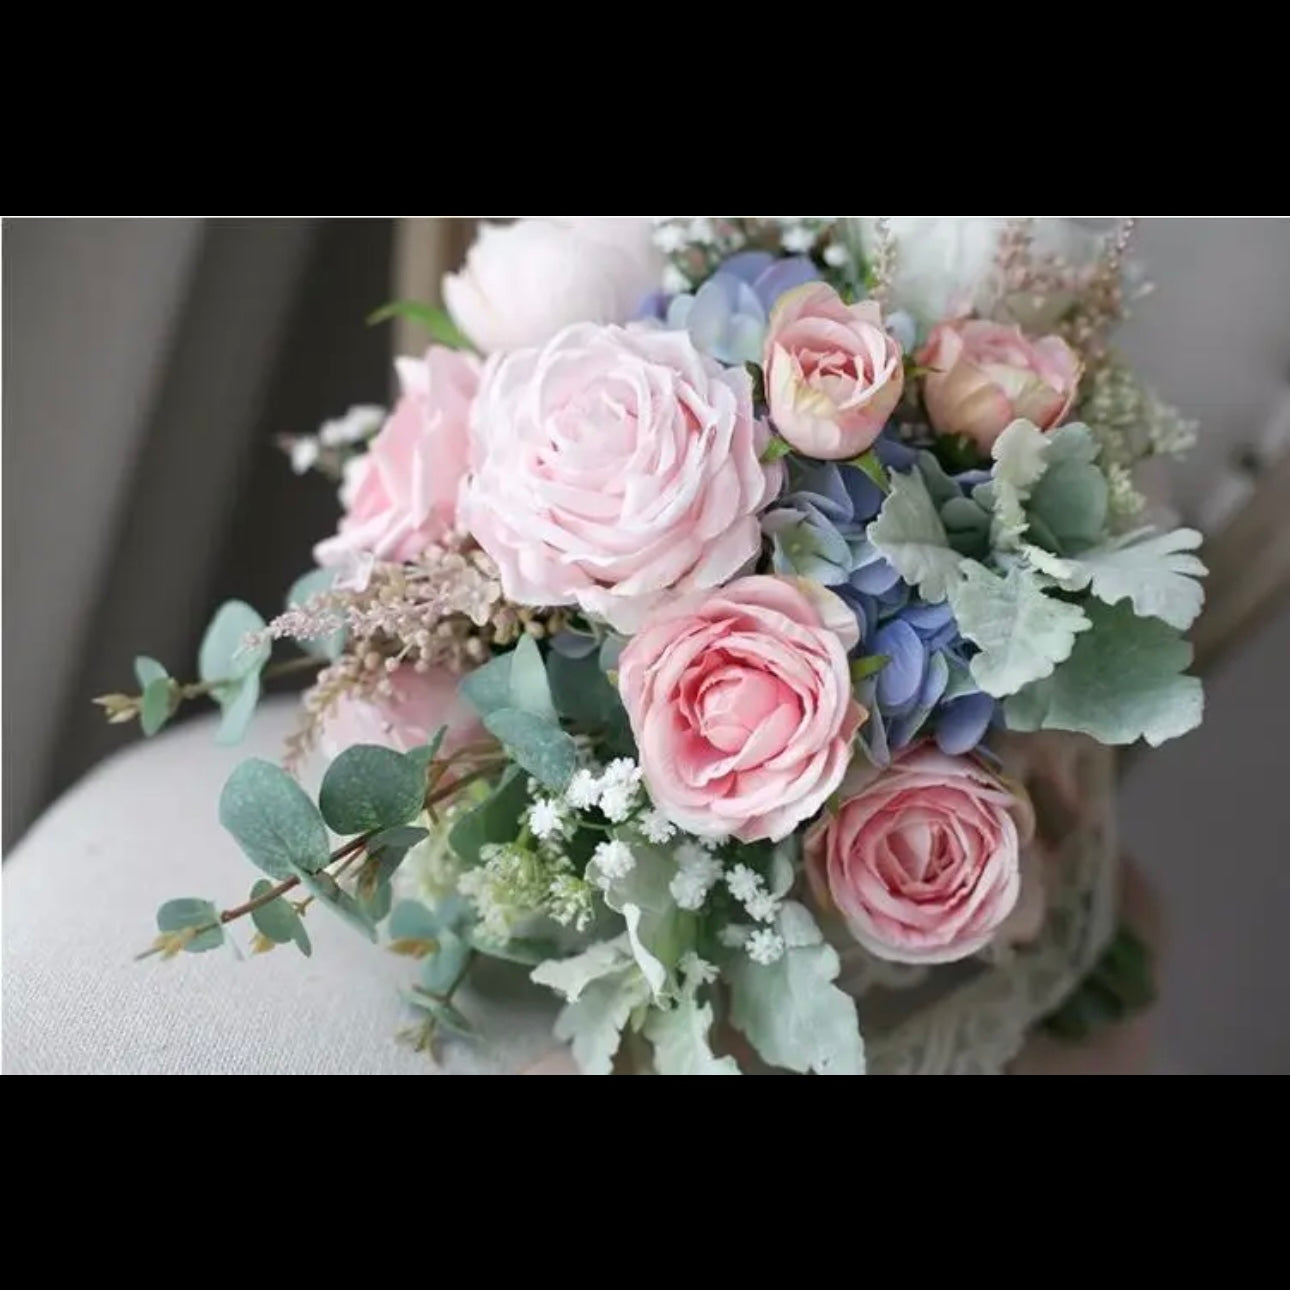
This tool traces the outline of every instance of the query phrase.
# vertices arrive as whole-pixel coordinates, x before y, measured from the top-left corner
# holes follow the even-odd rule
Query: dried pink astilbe
[[[897,243],[890,226],[890,217],[875,217],[875,246],[869,267],[870,279],[870,297],[885,307],[888,301],[895,276],[897,259]]]

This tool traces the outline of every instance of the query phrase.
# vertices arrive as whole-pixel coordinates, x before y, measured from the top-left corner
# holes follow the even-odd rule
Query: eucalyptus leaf
[[[412,1006],[431,1015],[442,1027],[463,1037],[470,1038],[475,1036],[476,1029],[454,1004],[430,994],[418,988],[404,994],[405,1000]]]
[[[410,749],[404,755],[417,766],[423,777],[423,781],[439,752],[447,732],[447,725],[441,725],[434,733],[427,744]]]
[[[1203,712],[1203,690],[1198,679],[1181,674],[1191,661],[1191,646],[1161,619],[1136,617],[1130,604],[1123,602],[1110,606],[1091,600],[1085,607],[1092,629],[1078,639],[1069,659],[1048,678],[1029,686],[1007,700],[1003,711],[1008,728],[1021,731],[1052,729],[1083,733],[1106,745],[1126,745],[1142,737],[1154,747],[1199,726]]]
[[[286,879],[298,868],[310,873],[323,867],[331,856],[323,817],[299,784],[278,766],[258,758],[241,762],[226,782],[219,804],[220,823],[231,833],[249,859],[271,878]]]
[[[321,904],[372,942],[378,940],[374,922],[355,898],[343,890],[332,876],[325,872],[310,873],[303,870],[297,870],[301,885],[313,894]]]
[[[424,961],[420,979],[422,987],[431,993],[444,994],[453,988],[467,965],[472,951],[468,943],[451,930],[443,929],[436,938],[438,947],[435,953]]]
[[[971,674],[983,691],[998,698],[1014,693],[1031,682],[1051,675],[1055,666],[1070,656],[1077,635],[1088,630],[1090,623],[1082,609],[1047,595],[1032,572],[1023,565],[1014,565],[1002,579],[975,561],[964,561],[962,581],[951,591],[951,606],[961,633],[982,650],[970,661]]]
[[[392,940],[406,940],[421,941],[436,940],[443,929],[443,924],[429,908],[419,902],[411,900],[401,900],[394,907],[390,915],[386,930],[388,937]]]
[[[495,656],[491,661],[467,674],[459,684],[459,692],[482,717],[487,717],[491,712],[512,706],[510,676],[512,664],[512,653]]]
[[[392,884],[388,881],[379,882],[370,892],[360,892],[357,897],[360,908],[374,924],[379,924],[389,915],[393,901]]]
[[[509,756],[521,767],[548,789],[559,792],[564,790],[577,767],[578,755],[574,739],[554,723],[515,708],[502,708],[488,714],[484,720],[485,727],[502,743]]]
[[[137,656],[134,661],[134,670],[136,678],[141,688],[145,688],[154,681],[168,678],[168,672],[161,663],[147,656]]]
[[[821,1075],[855,1075],[865,1073],[864,1048],[854,999],[832,984],[841,969],[838,954],[824,940],[809,913],[802,906],[789,902],[781,910],[777,927],[786,944],[782,957],[772,964],[758,964],[742,953],[732,960],[727,973],[731,988],[731,1020],[769,1065],[803,1073],[811,1071]]]
[[[510,706],[551,722],[557,722],[557,714],[540,649],[533,638],[524,633],[512,653],[509,681]]]
[[[370,839],[366,848],[369,855],[375,855],[385,850],[392,849],[407,850],[423,841],[429,835],[427,829],[418,826],[400,825],[383,830]]]
[[[487,844],[501,844],[513,841],[519,832],[520,819],[528,804],[525,776],[518,766],[508,766],[489,797],[460,816],[453,825],[449,834],[449,845],[458,857],[469,864],[478,864],[480,849]]]
[[[397,318],[414,323],[426,330],[434,341],[449,348],[468,350],[473,350],[474,346],[470,340],[460,329],[444,309],[427,303],[403,300],[386,303],[371,313],[366,320],[370,326]]]
[[[319,807],[328,826],[338,835],[347,836],[399,826],[419,815],[424,806],[425,788],[424,774],[413,760],[389,748],[376,745],[352,745],[331,762],[324,777],[319,794]]]
[[[215,742],[223,746],[234,746],[242,740],[253,716],[261,693],[260,673],[256,672],[243,677],[240,681],[216,688],[214,694],[222,709],[222,716]]]
[[[253,608],[243,602],[234,600],[223,603],[208,627],[199,650],[199,676],[203,682],[222,682],[237,681],[259,671],[270,655],[271,647],[267,640],[251,648],[244,647],[247,636],[264,630],[266,623]]]
[[[877,518],[868,527],[866,536],[908,583],[917,586],[924,599],[930,603],[943,602],[957,577],[962,557],[950,547],[946,531],[921,475],[915,471],[907,474],[893,473],[890,478],[890,491]]]
[[[534,967],[552,959],[558,948],[554,942],[530,938],[511,938],[502,944],[473,933],[467,936],[472,949],[486,956],[523,966]]]
[[[279,897],[252,912],[251,917],[256,930],[276,944],[294,943],[306,957],[311,955],[311,943],[302,920],[292,904],[283,897]],[[259,879],[251,889],[251,899],[258,899],[271,890],[273,885],[268,880]]]
[[[335,571],[328,569],[316,569],[300,577],[292,586],[287,595],[287,609],[304,606],[314,597],[333,588],[336,577]],[[342,627],[325,636],[311,639],[297,639],[297,644],[311,656],[334,660],[343,653],[348,631]]]
[[[211,901],[195,898],[178,898],[166,902],[157,910],[156,921],[159,933],[171,933],[193,928],[204,928],[183,947],[186,953],[202,953],[218,948],[224,941],[224,933],[216,906]]]
[[[548,660],[547,671],[555,706],[560,716],[590,729],[603,729],[627,718],[618,692],[609,682],[595,654],[578,658],[553,653]]]
[[[143,689],[140,705],[140,724],[143,734],[149,737],[155,734],[165,725],[171,714],[174,691],[173,682],[164,674],[148,682]]]
[[[713,1010],[709,1004],[699,1005],[693,997],[683,997],[669,1011],[651,1010],[643,1032],[654,1046],[655,1068],[659,1075],[702,1076],[727,1076],[741,1074],[737,1062],[730,1056],[718,1058],[712,1053],[709,1036],[713,1022]]]

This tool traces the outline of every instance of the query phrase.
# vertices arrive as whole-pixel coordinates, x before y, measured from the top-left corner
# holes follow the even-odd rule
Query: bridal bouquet
[[[865,1006],[840,986],[840,952],[922,967],[1006,954],[1042,934],[1046,915],[1044,849],[1032,843],[1036,813],[1010,761],[1014,733],[1074,732],[1106,745],[1158,744],[1198,725],[1203,702],[1184,635],[1202,607],[1197,532],[1144,527],[1131,469],[1143,458],[1183,448],[1191,430],[1134,377],[1108,343],[1135,287],[1125,259],[1129,222],[1097,234],[1075,225],[973,217],[580,217],[485,225],[461,272],[444,280],[446,311],[403,302],[383,310],[423,324],[433,343],[396,363],[400,392],[392,413],[362,407],[287,446],[298,469],[327,469],[341,481],[342,520],[271,622],[240,601],[222,606],[201,645],[198,681],[183,684],[147,657],[136,661],[140,694],[105,696],[109,716],[156,732],[184,699],[207,694],[223,708],[220,739],[237,740],[254,710],[266,667],[316,670],[284,767],[253,759],[235,769],[219,801],[222,824],[262,876],[236,908],[188,897],[161,906],[154,953],[206,952],[248,917],[255,951],[310,944],[305,915],[319,906],[410,959],[408,1003],[424,1017],[423,1035],[473,1032],[461,985],[482,955],[510,961],[564,1001],[554,1031],[586,1074],[630,1064],[664,1074],[738,1074],[742,1068],[853,1075],[865,1071]],[[316,744],[331,758],[315,802],[294,776]],[[275,666],[270,652],[287,638],[303,653]]]

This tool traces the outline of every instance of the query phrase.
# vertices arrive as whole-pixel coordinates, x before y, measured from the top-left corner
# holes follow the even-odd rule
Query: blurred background
[[[141,645],[177,672],[191,659],[214,606],[236,595],[270,616],[339,511],[333,488],[318,475],[294,476],[274,437],[315,429],[353,404],[386,401],[391,386],[391,328],[365,326],[366,314],[396,294],[433,295],[439,269],[455,262],[471,239],[466,222],[430,220],[8,219],[3,222],[3,841],[6,854],[49,801],[138,731],[106,726],[90,698],[127,685]],[[1183,519],[1212,534],[1210,602],[1197,642],[1208,685],[1207,724],[1196,734],[1125,764],[1121,811],[1124,842],[1162,893],[1172,933],[1164,984],[1163,1045],[1169,1067],[1181,1071],[1290,1073],[1290,845],[1278,795],[1285,788],[1290,606],[1282,594],[1290,569],[1290,220],[1266,218],[1143,217],[1135,247],[1157,287],[1125,329],[1122,344],[1144,377],[1201,427],[1198,448],[1159,486]]]

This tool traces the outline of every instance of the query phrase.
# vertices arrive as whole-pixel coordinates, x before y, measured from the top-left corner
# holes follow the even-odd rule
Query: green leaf
[[[575,1002],[567,1004],[557,1018],[554,1028],[555,1038],[571,1043],[573,1058],[584,1075],[610,1075],[613,1059],[620,1045],[622,1031],[634,1011],[649,998],[648,987],[637,969],[629,964],[626,970],[590,982]]]
[[[376,745],[354,745],[344,750],[328,767],[319,792],[319,807],[328,826],[338,835],[350,836],[374,830],[390,829],[416,817],[424,807],[425,777],[414,761],[391,749]]]
[[[459,685],[458,690],[482,717],[487,717],[491,712],[512,706],[510,682],[513,654],[509,653],[494,658],[488,663],[466,675]]]
[[[445,929],[436,936],[438,947],[436,952],[425,960],[421,972],[421,986],[431,993],[443,994],[451,990],[466,967],[472,951],[470,945],[453,931]]]
[[[709,1034],[713,1021],[713,1011],[710,1005],[699,1005],[693,997],[684,997],[669,1011],[652,1010],[643,1032],[654,1046],[656,1072],[661,1075],[714,1076],[740,1075],[738,1064],[732,1057],[715,1058],[710,1046]]]
[[[303,606],[313,597],[331,589],[335,582],[336,574],[334,570],[316,569],[304,575],[293,584],[287,596],[287,608]],[[297,639],[296,643],[309,655],[335,661],[343,652],[347,635],[346,629],[342,627],[326,636],[312,639]]]
[[[264,630],[266,623],[253,608],[241,601],[228,601],[221,606],[206,631],[199,650],[199,676],[203,682],[218,682],[237,681],[259,671],[270,654],[272,646],[266,641],[251,648],[244,648],[245,637]]]
[[[343,890],[332,876],[325,872],[309,872],[297,868],[296,873],[300,879],[301,885],[313,894],[321,904],[372,942],[377,940],[376,928],[372,919],[353,896]]]
[[[1126,745],[1142,737],[1154,747],[1198,726],[1203,715],[1203,693],[1200,681],[1181,674],[1191,661],[1191,646],[1160,618],[1139,618],[1124,601],[1110,607],[1091,600],[1085,607],[1092,629],[1079,638],[1069,658],[1051,677],[1027,687],[1007,700],[1004,711],[1008,728],[1021,731],[1053,729],[1084,733],[1106,745]]]
[[[233,746],[241,741],[254,714],[261,692],[260,675],[256,672],[245,677],[239,682],[219,687],[214,694],[222,709],[221,722],[214,742],[223,746]]]
[[[891,489],[877,518],[868,527],[867,536],[906,581],[917,586],[924,599],[931,603],[943,601],[957,576],[962,557],[949,546],[947,534],[921,475],[916,471],[906,474],[891,474]]]
[[[951,608],[962,634],[982,650],[970,662],[971,673],[982,690],[998,698],[1014,693],[1030,683],[1051,675],[1055,667],[1070,656],[1077,634],[1089,629],[1089,620],[1080,608],[1046,595],[1033,573],[1022,565],[1014,565],[1003,579],[973,560],[963,562],[963,580],[950,593]]]
[[[428,1013],[444,1028],[464,1037],[470,1038],[476,1034],[475,1028],[454,1004],[427,993],[417,986],[412,991],[405,994],[405,999],[410,1005]]]
[[[419,902],[411,900],[402,900],[392,909],[386,930],[388,937],[393,940],[427,941],[436,940],[443,929],[443,924],[433,911]]]
[[[759,460],[764,464],[769,464],[788,456],[792,451],[792,446],[784,439],[776,436],[771,438],[760,455]]]
[[[917,453],[917,468],[938,511],[949,501],[961,498],[959,486],[946,472],[934,454],[924,450]]]
[[[311,956],[311,943],[303,922],[291,903],[284,898],[280,897],[251,912],[251,917],[255,928],[265,937],[276,944],[294,943],[305,957]],[[257,899],[266,894],[274,886],[267,879],[260,879],[251,888],[251,899]]]
[[[617,689],[610,682],[595,652],[577,660],[554,652],[548,657],[547,670],[556,709],[561,717],[584,729],[596,732],[605,749],[614,755],[635,756],[636,752],[629,721]]]
[[[178,898],[166,902],[157,910],[156,921],[159,932],[170,933],[192,928],[204,928],[183,947],[186,953],[201,953],[218,948],[224,942],[224,933],[216,906],[210,901],[194,898]]]
[[[375,855],[387,849],[407,850],[424,840],[428,835],[428,830],[418,826],[400,825],[386,829],[369,840],[366,849],[369,855]]]
[[[488,844],[500,844],[514,841],[520,829],[519,821],[528,804],[525,777],[517,766],[508,766],[489,797],[463,814],[453,825],[449,834],[449,846],[459,858],[470,864],[478,863],[480,849]]]
[[[445,309],[425,303],[412,301],[394,301],[386,304],[371,313],[366,320],[370,326],[397,318],[415,323],[424,328],[437,343],[453,349],[474,349],[473,344],[455,323]]]
[[[508,706],[554,723],[557,716],[540,649],[533,638],[524,634],[512,653],[509,683],[510,702]]]
[[[257,759],[242,762],[226,782],[219,804],[220,823],[232,834],[248,858],[270,877],[281,880],[290,876],[298,868],[308,872],[321,869],[330,859],[327,831],[320,813],[298,783],[277,765]]]
[[[752,399],[755,406],[764,407],[766,403],[765,373],[761,365],[753,361],[746,361],[744,367],[750,377],[752,388]],[[786,443],[783,451],[778,450],[771,456],[769,447],[762,455],[761,461],[772,461],[792,450]],[[772,440],[772,445],[777,442],[785,442],[781,440]]]
[[[381,923],[389,914],[393,901],[392,884],[388,880],[379,882],[370,892],[360,892],[357,897],[361,909],[375,925]]]
[[[1002,546],[1016,545],[1028,527],[1024,504],[1047,468],[1048,438],[1029,421],[1017,420],[1010,424],[999,436],[992,448],[994,463],[988,494],[995,520],[995,544]],[[975,490],[972,497],[980,504],[986,504]]]
[[[1109,493],[1105,477],[1095,465],[1069,460],[1052,464],[1032,492],[1027,509],[1032,526],[1042,524],[1044,530],[1054,538],[1060,551],[1077,550],[1096,542],[1105,530]]]
[[[569,1002],[576,1002],[592,982],[623,972],[633,961],[626,935],[612,940],[594,943],[581,953],[560,959],[550,959],[539,964],[529,976],[532,980],[557,992]]]
[[[154,681],[168,678],[168,674],[164,666],[157,661],[147,656],[137,656],[134,661],[134,671],[138,682],[141,688],[145,688]]]
[[[170,678],[164,674],[148,682],[143,689],[140,707],[140,723],[143,734],[150,737],[156,733],[165,725],[171,714],[174,694],[174,687]]]
[[[1076,591],[1091,585],[1092,594],[1109,605],[1128,599],[1138,617],[1156,617],[1183,632],[1190,627],[1204,605],[1204,590],[1196,579],[1206,574],[1206,567],[1195,555],[1185,554],[1201,545],[1203,535],[1185,527],[1168,533],[1146,536],[1152,530],[1143,530],[1111,541],[1060,563],[1064,567],[1054,570],[1065,590]]]
[[[512,938],[501,944],[470,932],[467,938],[472,948],[483,955],[523,966],[534,967],[552,959],[558,948],[554,942],[528,938]]]
[[[410,749],[404,755],[417,766],[424,780],[433,762],[438,755],[447,731],[447,725],[441,725],[434,733],[427,744]]]
[[[850,664],[850,673],[853,683],[862,681],[882,671],[890,661],[889,656],[878,654],[865,656],[852,660]]]
[[[811,1071],[821,1075],[856,1075],[865,1073],[864,1049],[854,1000],[832,984],[841,970],[836,951],[826,943],[805,907],[792,902],[783,905],[777,927],[786,944],[785,953],[775,964],[756,964],[743,953],[733,960],[727,974],[731,985],[731,1020],[769,1065],[803,1073]]]
[[[879,458],[875,450],[871,448],[858,456],[848,463],[860,470],[869,478],[882,493],[887,494],[892,490],[892,484],[890,474]]]
[[[502,743],[508,755],[521,767],[547,788],[557,792],[564,790],[577,767],[577,747],[572,737],[551,722],[514,708],[502,708],[487,715],[484,720],[485,727]]]

